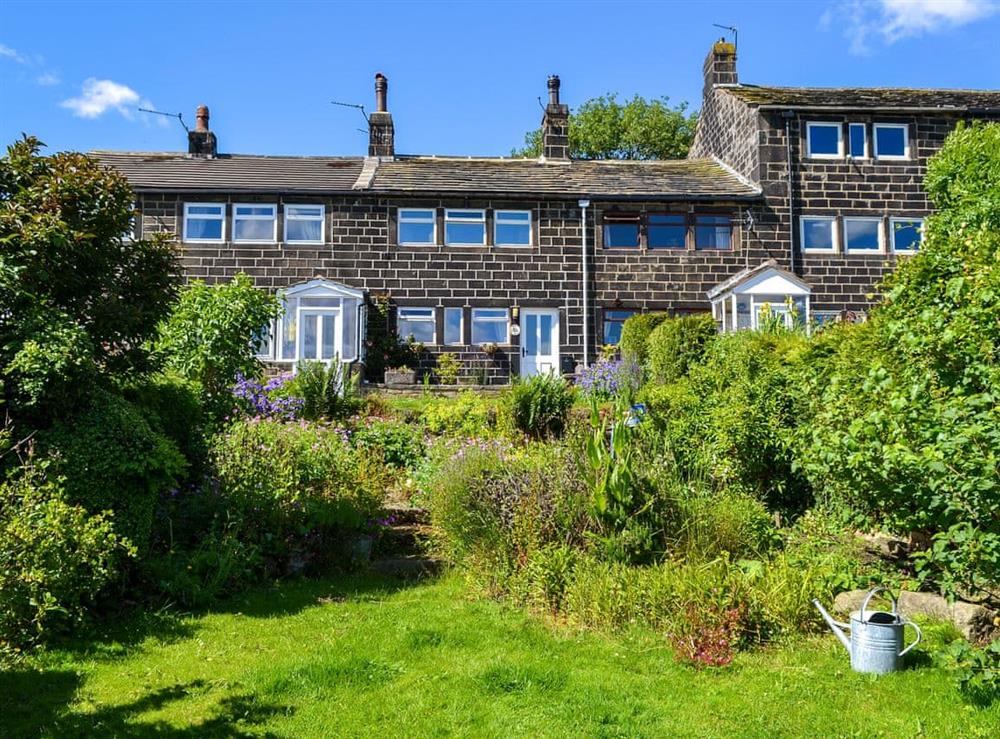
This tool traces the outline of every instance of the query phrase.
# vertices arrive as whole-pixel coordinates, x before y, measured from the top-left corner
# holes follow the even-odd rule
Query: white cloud
[[[36,84],[43,86],[51,86],[59,84],[61,80],[55,73],[47,72],[36,78]]]
[[[880,38],[885,44],[893,44],[901,39],[935,33],[962,26],[1000,12],[1000,5],[997,0],[847,0],[822,13],[820,21],[821,29],[846,25],[845,36],[850,42],[850,51],[855,54],[865,54],[870,52],[870,42],[872,38]]]
[[[5,44],[0,43],[0,57],[8,58],[20,64],[27,64],[30,62],[25,57],[14,49],[5,45]]]
[[[149,101],[142,98],[136,91],[125,85],[109,80],[99,80],[95,78],[89,78],[83,82],[81,96],[63,101],[61,105],[73,111],[74,115],[84,118],[96,118],[113,109],[129,120],[133,119],[136,107],[153,107]]]

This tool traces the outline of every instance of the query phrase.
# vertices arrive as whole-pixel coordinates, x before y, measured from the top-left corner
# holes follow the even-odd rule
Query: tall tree
[[[674,159],[685,157],[693,140],[697,119],[697,113],[687,113],[687,103],[681,103],[675,107],[671,107],[666,96],[649,100],[637,95],[622,104],[614,92],[585,101],[569,118],[570,153],[572,157],[584,159],[624,159],[629,160]],[[511,156],[534,157],[541,155],[541,128],[526,133],[523,148],[512,150]]]

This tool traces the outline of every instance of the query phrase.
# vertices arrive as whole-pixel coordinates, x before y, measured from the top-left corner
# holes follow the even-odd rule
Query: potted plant
[[[493,342],[488,342],[481,344],[480,349],[488,356],[492,358],[498,351],[498,347],[497,343]]]
[[[388,386],[396,386],[411,385],[415,384],[416,378],[416,371],[406,366],[387,368],[385,372],[385,384]]]

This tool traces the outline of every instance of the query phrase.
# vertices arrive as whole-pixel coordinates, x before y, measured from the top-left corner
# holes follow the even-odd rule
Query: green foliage
[[[926,236],[918,254],[904,262],[887,282],[885,300],[866,325],[834,333],[827,341],[837,343],[833,372],[810,382],[816,416],[802,450],[803,467],[814,487],[824,496],[848,503],[896,532],[918,531],[932,538],[934,545],[917,559],[922,577],[945,591],[995,589],[1000,565],[1000,418],[996,411],[1000,388],[1000,291],[1000,179],[1000,124],[958,129],[929,166],[928,190],[940,210],[928,219]]]
[[[667,318],[661,321],[649,335],[646,341],[647,352],[646,361],[649,376],[656,382],[662,383],[672,382],[686,375],[690,367],[700,360],[708,347],[718,334],[716,323],[710,314],[704,313]]]
[[[518,379],[504,394],[503,401],[505,410],[518,430],[530,437],[536,439],[560,436],[565,428],[567,416],[574,399],[574,388],[558,375],[540,374],[527,379]]]
[[[57,396],[67,389],[59,378],[66,370],[90,372],[83,357],[89,357],[96,368],[112,373],[146,366],[145,344],[168,309],[179,276],[175,252],[165,238],[138,240],[131,239],[134,195],[124,176],[79,153],[63,153],[40,157],[41,142],[30,136],[11,144],[0,163],[0,252],[0,368],[6,368],[20,354],[16,376],[27,384],[21,388],[16,378],[12,390],[37,404],[43,397],[48,378],[60,386],[52,388]]]
[[[1000,638],[983,647],[975,647],[962,639],[957,639],[941,654],[940,661],[951,672],[956,686],[966,701],[975,705],[986,706],[1000,700]]]
[[[636,160],[685,158],[693,140],[697,121],[697,113],[686,114],[687,104],[683,103],[675,107],[670,106],[666,96],[649,100],[637,95],[623,103],[619,102],[615,93],[609,94],[586,100],[569,118],[569,132],[570,154],[573,158],[588,159],[619,159]],[[512,151],[512,156],[537,157],[541,155],[541,128],[525,134],[524,148]]]
[[[418,366],[421,347],[414,342],[402,340],[395,330],[389,298],[385,295],[371,295],[368,307],[367,332],[366,341],[368,346],[365,356],[365,377],[370,382],[383,382],[386,368]]]
[[[437,365],[435,373],[439,383],[445,385],[457,385],[461,363],[456,354],[451,352],[445,352],[437,355]]]
[[[296,374],[283,390],[285,394],[303,399],[303,405],[299,416],[310,420],[337,419],[346,417],[356,412],[361,404],[357,391],[357,377],[351,375],[351,369],[336,357],[332,362],[307,361],[299,362],[296,368]]]
[[[322,553],[332,537],[335,544],[351,531],[357,530],[377,513],[392,476],[379,456],[355,450],[349,445],[344,430],[306,422],[285,424],[274,420],[254,419],[234,423],[215,439],[211,454],[218,473],[219,492],[225,498],[229,527],[241,543],[259,548],[266,561],[282,566],[298,551],[313,556]]]
[[[495,403],[472,390],[464,390],[453,398],[441,400],[427,405],[420,414],[419,419],[429,432],[433,434],[466,437],[489,437],[497,428],[497,411]]]
[[[735,561],[749,559],[763,559],[781,542],[772,516],[758,499],[745,494],[723,491],[719,493],[698,495],[693,492],[680,501],[679,550],[689,559],[707,561],[726,555]]]
[[[653,330],[669,317],[667,313],[642,313],[631,316],[624,322],[618,347],[624,360],[631,360],[641,365],[646,363],[648,346],[647,341]]]
[[[409,424],[393,420],[368,419],[351,433],[351,443],[354,447],[372,452],[381,457],[386,464],[399,469],[414,467],[425,453],[423,435],[419,429]]]
[[[80,625],[85,619],[88,607],[104,587],[117,578],[121,559],[134,553],[130,546],[114,533],[111,516],[92,516],[81,506],[68,503],[59,485],[44,479],[40,469],[27,467],[15,478],[0,483],[0,658],[14,654],[21,648],[41,642],[55,634]]]
[[[211,285],[195,280],[184,287],[169,317],[161,323],[155,345],[155,350],[168,369],[201,384],[211,411],[219,418],[232,408],[231,391],[238,375],[255,378],[261,371],[255,338],[264,327],[279,314],[280,304],[277,297],[255,287],[248,276],[240,273],[229,283]]]
[[[187,462],[187,477],[193,480],[200,479],[205,471],[207,460],[207,445],[206,426],[208,422],[201,388],[198,383],[167,372],[153,375],[130,382],[123,389],[125,398],[136,406],[151,427],[159,431],[174,443]]]
[[[173,442],[153,427],[136,406],[120,397],[107,393],[96,393],[90,405],[77,414],[57,421],[52,428],[39,435],[39,450],[51,459],[51,471],[64,477],[66,497],[70,503],[80,505],[91,514],[114,511],[113,525],[117,534],[131,542],[142,555],[146,553],[150,540],[154,504],[160,493],[175,486],[186,470],[187,463]]]

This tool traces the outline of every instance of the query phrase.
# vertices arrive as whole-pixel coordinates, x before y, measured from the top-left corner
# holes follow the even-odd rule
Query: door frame
[[[550,355],[553,359],[552,374],[557,375],[561,374],[560,370],[561,356],[561,330],[560,311],[556,308],[548,308],[520,307],[520,316],[521,332],[519,337],[520,375],[526,377],[524,370],[526,354],[526,337],[525,330],[527,314],[542,315],[549,315],[553,317],[552,332],[553,351]],[[542,374],[539,370],[533,374]],[[538,357],[547,355],[534,355]]]
[[[299,305],[296,312],[297,327],[296,348],[296,364],[301,361],[319,361],[329,364],[334,359],[307,358],[303,356],[305,323],[304,314],[314,315],[325,320],[330,318],[334,319],[334,330],[335,356],[339,356],[343,335],[343,311],[341,307],[314,306],[305,306]],[[317,320],[317,354],[322,354],[322,321]]]

